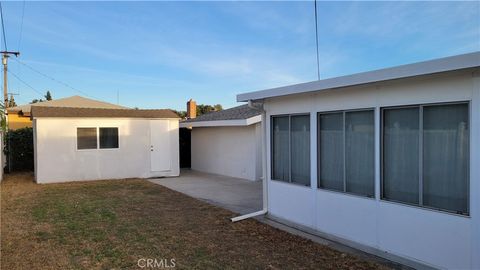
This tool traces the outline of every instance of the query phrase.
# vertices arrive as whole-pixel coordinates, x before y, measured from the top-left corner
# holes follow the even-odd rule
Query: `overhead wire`
[[[4,18],[3,11],[2,3],[0,0],[0,10],[1,22],[3,38],[5,51],[9,50],[7,48],[7,46],[6,35],[4,22]]]
[[[35,72],[40,75],[66,87],[81,94],[91,97],[92,96],[83,91],[80,90],[66,83],[46,74],[27,64],[15,58],[11,58],[20,64]],[[18,51],[20,50],[23,33],[23,28],[25,12],[25,0],[24,0],[22,5],[22,9],[20,29],[19,35],[18,46]],[[7,45],[5,27],[4,21],[3,8],[0,0],[0,9],[1,21],[3,38],[3,42],[6,52],[7,50]],[[17,75],[8,70],[9,73],[22,83],[39,94],[43,97],[43,93],[26,82]]]
[[[70,85],[53,77],[46,74],[27,64],[15,58],[13,58],[15,61],[33,71],[42,76],[51,80],[68,88],[81,94],[91,97],[93,97],[93,96]]]
[[[315,25],[316,49],[317,70],[317,76],[319,81],[320,79],[320,71],[319,56],[319,52],[318,35],[318,27],[317,10],[317,0],[314,0],[315,18]]]
[[[12,73],[9,69],[8,72],[9,73],[13,76],[19,81],[37,93],[43,98],[44,96],[44,94],[40,91],[29,84],[22,79],[14,73]]]
[[[23,1],[22,10],[21,21],[20,28],[18,44],[17,49],[18,47],[17,51],[20,51],[20,47],[22,39],[23,29],[24,18],[25,10],[25,0]]]

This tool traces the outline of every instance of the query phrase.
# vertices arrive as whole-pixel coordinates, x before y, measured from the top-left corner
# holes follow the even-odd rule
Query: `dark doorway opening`
[[[191,168],[191,129],[185,128],[180,128],[179,131],[179,140],[180,164],[180,168]]]

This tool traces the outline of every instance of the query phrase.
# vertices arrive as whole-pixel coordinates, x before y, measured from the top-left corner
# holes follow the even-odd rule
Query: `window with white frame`
[[[95,127],[87,127],[83,128],[77,128],[77,149],[81,150],[86,149],[97,149],[97,128]]]
[[[386,108],[382,108],[382,199],[442,210],[464,215],[468,215],[469,209],[469,103],[456,103],[454,104],[439,104]]]
[[[118,127],[100,127],[97,131],[97,127],[78,127],[77,130],[77,150],[98,149],[112,149],[119,148],[119,142]]]
[[[99,141],[100,149],[105,149],[118,148],[119,146],[118,132],[118,128],[114,127],[103,127],[99,128]]]
[[[367,110],[343,111],[320,113],[318,115],[318,188],[349,193],[362,196],[374,197],[375,191],[374,186],[375,181],[374,172],[375,168],[374,163],[374,110]]]
[[[310,186],[310,115],[300,114],[302,115],[292,115],[272,116],[271,121],[271,128],[272,132],[271,141],[271,152],[272,180],[276,180],[299,184],[301,185]]]

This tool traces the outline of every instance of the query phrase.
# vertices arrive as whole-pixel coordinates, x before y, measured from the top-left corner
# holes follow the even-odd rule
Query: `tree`
[[[223,110],[223,108],[221,104],[216,104],[215,106],[214,104],[214,109],[215,111],[219,111]]]
[[[45,100],[41,99],[34,99],[29,103],[32,104],[42,102]]]
[[[186,111],[182,111],[172,110],[174,112],[182,119],[185,119],[187,117],[187,113]]]
[[[219,111],[223,109],[222,105],[218,104],[212,106],[212,105],[199,104],[198,106],[197,104],[197,116],[198,116],[211,112],[215,111]]]
[[[44,96],[46,100],[47,101],[53,100],[52,99],[52,98],[51,94],[49,90],[48,89],[45,96]]]
[[[4,135],[7,131],[7,124],[5,112],[5,108],[4,104],[0,101],[0,128]],[[0,141],[0,145],[2,143],[4,143]],[[0,154],[2,154],[1,152],[0,150]],[[4,167],[0,168],[0,169],[4,169],[2,168]]]
[[[51,94],[49,90],[48,89],[45,95],[44,94],[45,100],[43,99],[34,99],[29,103],[31,104],[47,101],[49,101],[53,99]]]
[[[8,102],[8,106],[9,108],[17,106],[16,101],[15,103],[14,96],[12,95],[10,95],[10,98]]]

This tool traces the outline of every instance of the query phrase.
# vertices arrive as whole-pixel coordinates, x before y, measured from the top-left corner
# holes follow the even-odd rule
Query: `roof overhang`
[[[31,119],[44,118],[133,118],[156,119],[175,119],[180,120],[177,114],[171,110],[167,109],[151,109],[147,110],[139,109],[121,109],[99,108],[85,108],[63,107],[32,106]]]
[[[363,85],[378,82],[400,79],[446,72],[480,67],[480,52],[465,54],[416,63],[404,65],[383,69],[344,76],[321,80],[293,85],[275,88],[252,92],[244,93],[237,95],[237,102],[243,102],[253,100],[259,100],[282,96],[312,92],[354,86]]]
[[[224,120],[207,121],[189,122],[181,122],[180,125],[181,128],[205,127],[219,127],[240,126],[247,126],[261,122],[261,115],[257,115],[246,119]]]

